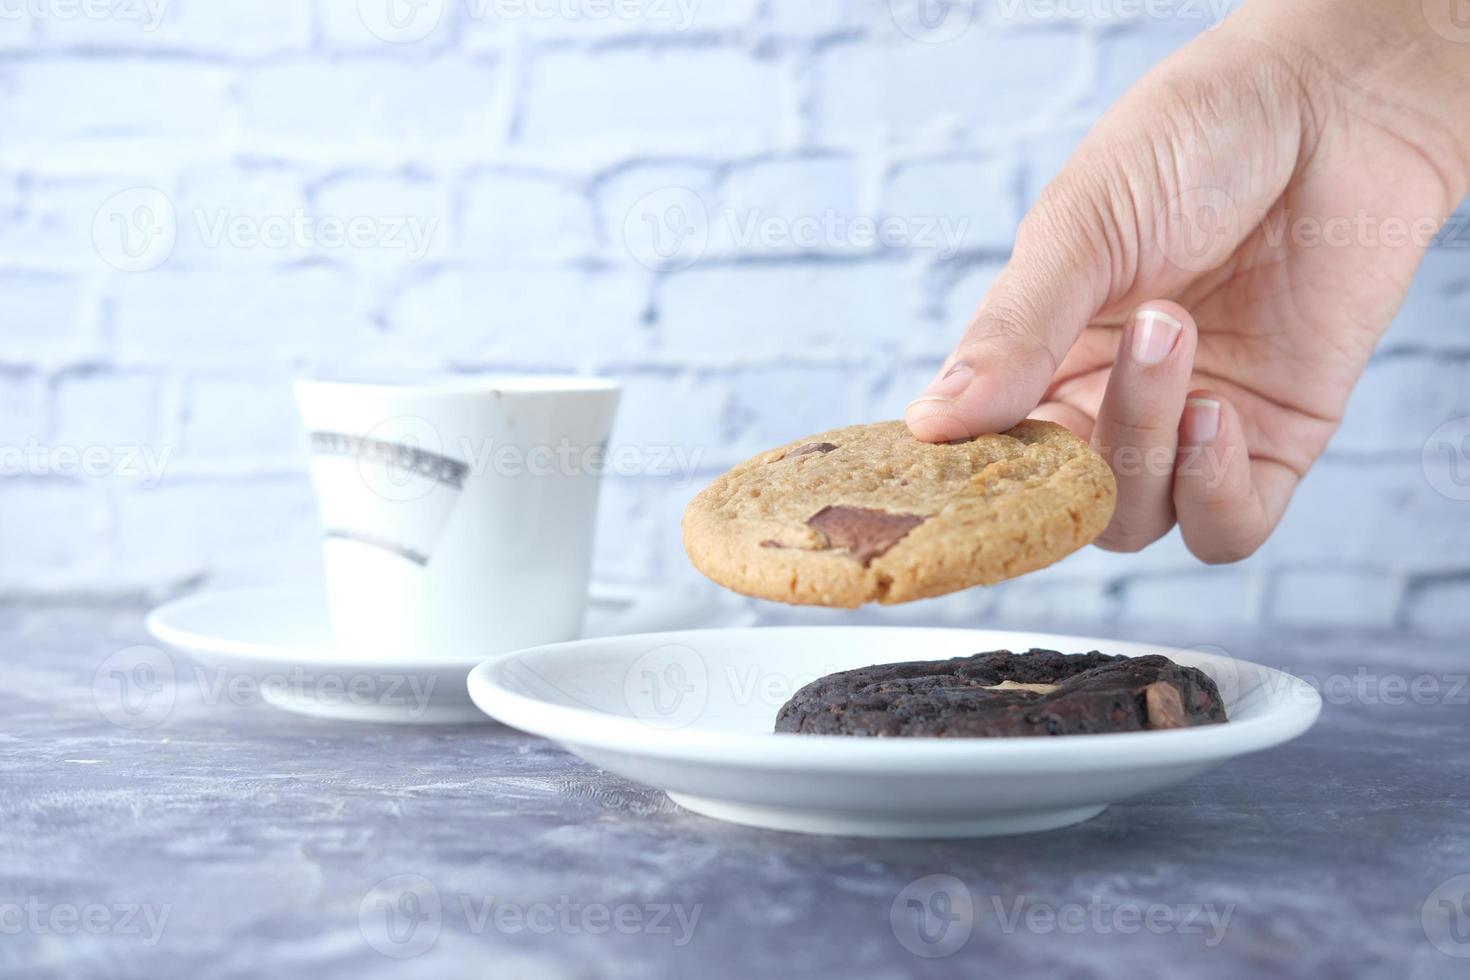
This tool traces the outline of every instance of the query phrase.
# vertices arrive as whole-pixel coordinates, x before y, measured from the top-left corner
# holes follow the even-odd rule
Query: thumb
[[[1039,404],[1060,363],[1103,302],[1107,289],[1102,271],[1107,268],[1106,254],[1092,245],[1090,239],[1106,240],[1105,236],[1090,236],[1075,223],[1053,220],[1059,210],[1041,203],[1021,224],[1013,256],[988,293],[965,334],[927,389],[906,408],[906,422],[917,439],[939,443],[1007,430],[1022,421]]]

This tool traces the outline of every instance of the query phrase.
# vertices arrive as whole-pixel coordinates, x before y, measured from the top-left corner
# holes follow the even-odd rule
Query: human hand
[[[1091,441],[1114,468],[1119,492],[1115,517],[1096,543],[1111,550],[1138,551],[1179,524],[1187,546],[1205,562],[1235,561],[1254,552],[1274,529],[1300,479],[1324,449],[1375,346],[1400,304],[1427,245],[1466,192],[1470,163],[1470,47],[1434,34],[1418,0],[1258,0],[1163,63],[1108,112],[1022,222],[1011,259],[936,379],[905,414],[917,438],[942,441],[1007,429],[1029,415],[1059,422]]]

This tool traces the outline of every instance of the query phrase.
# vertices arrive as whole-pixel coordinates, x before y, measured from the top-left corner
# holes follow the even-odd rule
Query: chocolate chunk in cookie
[[[832,546],[847,550],[851,557],[866,566],[875,558],[885,554],[906,535],[926,519],[920,515],[898,514],[870,508],[833,506],[824,508],[807,521],[808,526],[824,534]]]
[[[814,453],[824,454],[835,450],[839,447],[831,443],[821,442],[811,443],[799,447],[785,454],[784,459],[788,459]]]

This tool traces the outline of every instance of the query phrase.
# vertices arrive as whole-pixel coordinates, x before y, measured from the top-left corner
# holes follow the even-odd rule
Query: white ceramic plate
[[[174,676],[195,679],[206,696],[245,702],[258,700],[286,710],[314,716],[376,722],[427,723],[482,722],[486,720],[467,695],[465,678],[478,661],[380,661],[337,650],[332,640],[324,597],[318,588],[283,586],[208,591],[166,603],[150,613],[144,625],[155,639],[194,660],[203,669]],[[595,585],[590,590],[584,637],[702,626],[734,626],[753,622],[753,614],[741,607],[714,599]]]
[[[663,790],[680,806],[718,819],[778,830],[875,837],[958,837],[1022,833],[1061,827],[1090,818],[1115,801],[1184,780],[1228,758],[1278,745],[1308,730],[1321,710],[1317,692],[1298,678],[1223,654],[1107,640],[996,631],[865,627],[785,627],[706,630],[585,640],[530,649],[481,664],[469,677],[469,694],[484,711],[510,725],[551,739],[599,767]],[[960,656],[996,649],[1024,650],[1034,647],[1080,652],[1095,649],[1132,656],[1159,653],[1209,672],[1218,682],[1231,722],[1183,730],[1045,738],[963,739],[881,739],[772,733],[776,712],[798,687],[823,674],[881,663]]]

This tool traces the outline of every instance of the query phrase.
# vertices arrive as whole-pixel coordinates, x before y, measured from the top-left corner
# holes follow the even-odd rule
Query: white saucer
[[[427,723],[486,722],[467,694],[465,678],[482,657],[467,661],[383,661],[366,659],[335,649],[320,589],[280,586],[204,592],[166,603],[149,613],[144,626],[156,640],[192,658],[199,666],[192,675],[176,670],[175,682],[197,682],[205,697],[241,703],[261,701],[289,711],[313,716],[376,722]],[[748,610],[707,597],[674,596],[619,587],[593,585],[590,590],[584,637],[705,626],[736,626],[754,621]]]
[[[777,830],[858,836],[928,838],[1015,834],[1062,827],[1093,817],[1112,802],[1184,780],[1228,758],[1281,744],[1308,730],[1320,712],[1320,698],[1304,680],[1226,655],[1106,640],[994,631],[865,627],[784,627],[705,630],[584,640],[535,648],[486,662],[469,675],[469,694],[484,711],[510,725],[551,739],[599,767],[664,790],[679,805],[717,819]],[[1025,650],[1034,646],[1076,653],[1093,649],[1133,656],[1158,652],[1215,677],[1232,721],[1191,729],[1050,738],[954,739],[889,739],[772,734],[776,712],[797,688],[822,674],[880,663],[959,656],[994,649]]]

